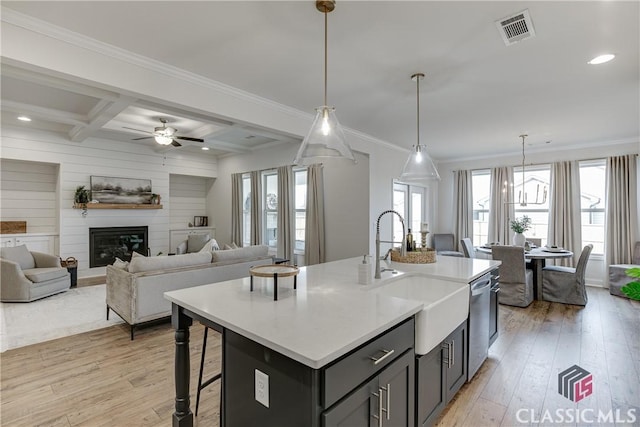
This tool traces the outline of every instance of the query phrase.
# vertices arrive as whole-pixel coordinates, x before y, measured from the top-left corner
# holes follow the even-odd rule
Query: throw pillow
[[[223,249],[226,250],[234,249],[228,244],[225,244]]]
[[[231,248],[234,249],[238,249],[238,247],[235,242],[232,242],[231,244]]]
[[[187,243],[187,253],[199,252],[211,238],[209,234],[193,234],[188,236]]]
[[[124,261],[119,258],[116,257],[114,262],[113,265],[116,268],[124,270],[128,270],[127,269],[129,265],[129,262]],[[134,257],[133,255],[132,258]]]
[[[145,257],[145,256],[135,251],[134,252],[133,250],[131,259],[133,259],[137,257]]]
[[[212,240],[207,241],[204,246],[197,252],[200,253],[208,252],[212,251]]]
[[[35,261],[32,255],[25,245],[18,245],[20,246],[8,247],[2,247],[0,250],[0,258],[15,262],[19,264],[21,269],[24,270],[36,268]]]
[[[218,243],[215,239],[211,239],[211,250],[214,251],[220,250],[219,244]]]

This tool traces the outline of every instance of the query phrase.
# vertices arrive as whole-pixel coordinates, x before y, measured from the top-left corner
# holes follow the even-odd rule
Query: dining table
[[[552,260],[573,257],[573,252],[566,249],[551,249],[544,247],[535,247],[529,250],[525,250],[525,259],[530,261],[530,268],[533,272],[534,296],[536,300],[541,299],[542,295],[542,270],[545,266],[548,259]],[[491,247],[487,246],[480,246],[475,248],[477,252],[489,255],[492,255]]]

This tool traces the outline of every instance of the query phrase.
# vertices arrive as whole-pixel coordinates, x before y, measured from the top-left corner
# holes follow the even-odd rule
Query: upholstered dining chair
[[[476,252],[472,242],[470,238],[464,238],[462,239],[461,240],[461,246],[463,250],[464,254],[466,258],[475,258],[476,256]]]
[[[500,304],[522,307],[527,307],[533,302],[533,271],[526,269],[524,247],[518,246],[505,246],[501,245],[492,247],[492,253],[493,259],[502,261],[499,270],[500,291],[498,296]]]
[[[560,266],[547,266],[542,269],[542,299],[547,301],[586,306],[588,299],[585,287],[585,275],[587,262],[593,247],[590,243],[584,247],[577,264],[575,268]]]
[[[455,240],[453,234],[433,234],[433,246],[437,254],[447,256],[464,257],[463,253],[455,250]]]

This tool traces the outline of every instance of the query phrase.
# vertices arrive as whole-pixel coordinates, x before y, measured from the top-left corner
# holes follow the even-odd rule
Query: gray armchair
[[[499,281],[500,285],[499,300],[500,304],[522,307],[527,307],[533,302],[533,271],[526,269],[524,252],[524,248],[519,246],[492,246],[492,253],[493,259],[503,261],[499,268]]]
[[[465,256],[467,258],[475,258],[476,256],[476,252],[472,242],[471,239],[467,238],[463,238],[461,241],[461,245]]]
[[[182,254],[199,252],[210,251],[213,249],[219,249],[218,245],[215,239],[212,239],[209,234],[193,234],[188,236],[188,238],[180,243],[176,249],[176,254]]]
[[[557,266],[550,266],[542,268],[542,299],[547,301],[586,306],[588,299],[585,287],[585,275],[587,262],[593,247],[590,243],[584,247],[577,264],[576,268]]]
[[[39,252],[30,252],[25,245],[13,247],[4,247],[0,249],[0,302],[29,302],[68,290],[71,286],[69,271],[61,266],[59,257]]]
[[[449,256],[464,257],[463,253],[455,250],[455,240],[453,234],[433,234],[433,246],[436,251],[437,255]]]
[[[627,298],[629,297],[621,291],[621,288],[633,280],[626,274],[626,270],[636,267],[640,267],[640,242],[636,242],[635,244],[633,256],[630,264],[615,264],[609,265],[609,288],[610,294]]]

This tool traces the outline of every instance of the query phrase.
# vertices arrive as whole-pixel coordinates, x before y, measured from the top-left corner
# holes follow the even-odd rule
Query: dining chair
[[[461,239],[461,246],[463,250],[464,254],[466,258],[476,258],[476,252],[472,242],[470,238],[465,238]]]
[[[577,264],[575,268],[560,266],[547,266],[542,269],[542,299],[546,301],[585,306],[588,302],[588,298],[585,286],[585,275],[587,262],[593,247],[590,243],[584,247]]]
[[[439,256],[440,255],[447,256],[464,257],[463,253],[455,250],[455,240],[454,235],[449,233],[443,234],[437,234],[437,233],[433,235],[433,246]]]
[[[542,239],[540,238],[529,238],[525,239],[530,242],[529,243],[538,247],[541,247],[542,243]]]
[[[524,248],[520,246],[505,246],[501,245],[492,247],[492,253],[493,259],[503,261],[499,268],[499,275],[500,291],[498,295],[499,303],[501,304],[520,307],[527,307],[533,302],[533,271],[526,269]]]

